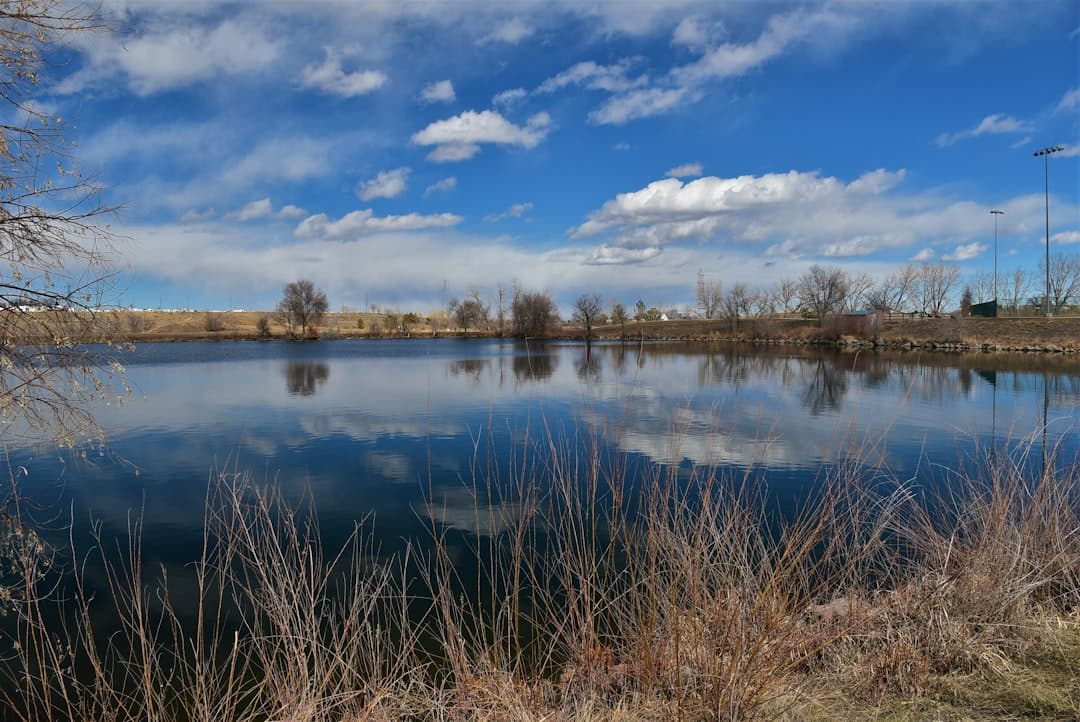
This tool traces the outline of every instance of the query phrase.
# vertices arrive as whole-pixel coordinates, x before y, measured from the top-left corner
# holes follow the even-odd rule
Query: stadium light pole
[[[1034,157],[1044,156],[1044,183],[1045,205],[1046,231],[1046,253],[1044,311],[1045,316],[1050,316],[1050,300],[1049,296],[1050,284],[1050,253],[1049,246],[1050,242],[1049,221],[1048,178],[1048,162],[1049,156],[1055,153],[1063,151],[1065,147],[1060,146],[1052,146],[1041,149],[1033,153]]]
[[[994,217],[994,225],[995,229],[994,242],[994,290],[995,314],[998,301],[998,217],[1005,214],[1004,210],[993,209],[989,211]]]

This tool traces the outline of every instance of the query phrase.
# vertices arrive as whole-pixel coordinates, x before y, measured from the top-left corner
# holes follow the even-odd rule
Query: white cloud
[[[245,222],[267,218],[294,219],[307,215],[307,211],[295,205],[289,204],[275,212],[270,198],[263,198],[248,203],[236,210],[225,215],[225,219]]]
[[[190,209],[184,212],[180,219],[181,223],[196,223],[210,220],[216,216],[216,211],[212,208],[201,211],[194,209]]]
[[[672,178],[697,177],[703,175],[703,167],[701,163],[688,163],[671,168],[667,171],[664,176]]]
[[[438,146],[428,158],[436,162],[445,162],[472,158],[478,151],[481,143],[516,146],[532,149],[545,139],[551,127],[550,115],[543,112],[530,117],[525,126],[517,126],[494,110],[466,111],[457,116],[434,122],[412,136],[412,142],[418,145]]]
[[[330,165],[330,152],[333,145],[332,140],[303,137],[270,137],[262,140],[247,153],[224,168],[217,179],[227,187],[245,187],[254,181],[265,182],[272,180],[299,181],[325,175]],[[219,192],[216,188],[211,191]]]
[[[701,97],[701,93],[685,87],[665,88],[647,88],[612,97],[597,109],[589,113],[589,120],[595,123],[621,125],[633,120],[661,114],[683,104],[696,102]]]
[[[520,218],[533,208],[533,203],[529,202],[512,204],[507,210],[501,213],[488,215],[483,218],[484,222],[492,223],[511,218]]]
[[[496,43],[502,43],[514,45],[529,37],[535,32],[535,28],[519,18],[515,17],[500,23],[488,34],[479,39],[481,44]]]
[[[497,107],[508,108],[517,104],[527,96],[527,91],[523,88],[513,88],[501,92],[495,95],[492,99],[492,105]]]
[[[303,217],[308,214],[304,208],[291,204],[287,204],[278,211],[277,217],[284,219],[293,219]]]
[[[948,261],[964,261],[976,258],[987,250],[987,245],[975,241],[967,244],[958,245],[952,252],[942,256],[943,260]]]
[[[689,16],[682,19],[678,24],[672,34],[672,41],[674,45],[684,46],[693,49],[704,48],[709,42],[708,32],[701,18],[697,16]]]
[[[476,155],[480,150],[479,145],[471,143],[450,143],[438,146],[426,156],[427,160],[437,163],[442,163],[457,162],[470,159]]]
[[[927,262],[931,260],[935,257],[935,251],[930,248],[923,248],[909,260],[916,262]]]
[[[1080,145],[1066,145],[1064,150],[1054,155],[1063,158],[1072,157],[1076,157],[1080,156]]]
[[[1060,112],[1073,109],[1080,107],[1080,86],[1067,91],[1063,96],[1057,106],[1055,111]]]
[[[362,200],[367,201],[377,198],[394,198],[402,194],[407,188],[407,178],[412,169],[406,167],[401,167],[396,169],[381,171],[375,177],[361,183],[357,190],[357,196]]]
[[[1010,145],[1010,148],[1017,149],[1028,145],[1032,142],[1033,138],[1030,136],[1024,136],[1016,141]]]
[[[438,181],[428,186],[425,190],[423,195],[426,197],[437,192],[448,192],[454,190],[457,185],[457,179],[453,176],[449,176]]]
[[[449,102],[453,102],[456,98],[454,87],[450,80],[441,80],[426,85],[421,91],[419,97],[424,103]]]
[[[384,86],[388,80],[387,76],[380,70],[361,70],[346,72],[342,68],[340,59],[332,53],[328,53],[326,59],[320,64],[307,65],[301,73],[301,86],[348,98],[363,95],[374,91]]]
[[[936,192],[906,193],[897,190],[906,173],[877,169],[848,182],[811,172],[790,172],[728,178],[709,176],[686,182],[671,178],[656,181],[639,190],[620,194],[594,211],[570,233],[573,239],[602,237],[606,246],[637,250],[687,244],[747,245],[757,247],[766,255],[785,258],[819,257],[842,258],[867,257],[883,253],[897,254],[911,248],[953,245],[952,259],[969,258],[982,251],[981,236],[989,206],[971,201],[944,198]],[[1043,209],[1039,194],[1017,197],[1002,205],[1017,229],[1037,226]],[[1059,213],[1077,213],[1076,204],[1067,205]]]
[[[620,265],[642,263],[652,259],[661,253],[661,249],[655,247],[635,249],[604,245],[594,250],[587,258],[585,262],[590,265]]]
[[[600,65],[592,61],[579,62],[567,70],[545,80],[537,88],[535,92],[541,94],[551,93],[569,86],[583,86],[589,89],[611,92],[621,92],[640,87],[648,82],[648,78],[644,75],[628,79],[627,74],[631,64],[628,59],[612,65]]]
[[[1004,114],[993,114],[983,118],[977,125],[972,128],[951,133],[944,133],[935,138],[935,144],[940,147],[946,147],[954,144],[959,141],[989,134],[1001,134],[1029,132],[1031,128],[1029,123]]]
[[[627,143],[623,142],[619,142],[614,145],[613,149],[620,152],[625,152],[631,150],[631,145]]]
[[[1075,244],[1080,243],[1080,230],[1070,230],[1054,233],[1051,237],[1051,242],[1061,244]]]
[[[327,215],[322,213],[310,216],[302,221],[295,229],[294,234],[296,238],[304,240],[319,240],[345,242],[353,241],[377,233],[414,231],[433,228],[447,228],[458,224],[464,219],[460,216],[449,213],[426,215],[412,213],[404,215],[375,216],[370,208],[349,213],[338,220],[331,220]]]
[[[262,198],[248,203],[239,209],[226,215],[226,218],[243,222],[265,218],[270,216],[273,212],[272,204],[269,198]]]
[[[282,43],[271,39],[255,24],[228,19],[213,27],[191,25],[128,35],[120,43],[111,35],[86,35],[79,39],[84,57],[84,66],[50,89],[57,94],[72,94],[118,75],[125,76],[132,91],[142,96],[215,78],[224,75],[263,72],[279,58]]]

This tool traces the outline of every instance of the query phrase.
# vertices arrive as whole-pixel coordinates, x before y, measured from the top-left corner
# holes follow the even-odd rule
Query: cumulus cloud
[[[239,221],[249,221],[269,217],[273,211],[271,202],[269,198],[263,198],[249,203],[234,212],[227,214],[226,218]]]
[[[993,114],[983,118],[977,125],[971,128],[951,133],[944,133],[935,138],[935,144],[939,147],[948,147],[962,140],[973,138],[988,134],[1004,134],[1030,132],[1031,128],[1029,123],[1004,114]]]
[[[530,117],[525,126],[519,126],[509,121],[496,111],[488,110],[478,112],[469,110],[453,117],[434,122],[412,136],[412,142],[417,145],[437,147],[427,158],[436,162],[449,162],[471,158],[478,152],[480,143],[514,146],[532,149],[545,139],[551,128],[551,118],[545,111]]]
[[[515,17],[499,23],[492,31],[480,39],[480,44],[499,43],[514,45],[529,37],[535,32],[535,28],[520,18]]]
[[[225,215],[225,219],[243,222],[258,220],[269,218],[290,219],[302,217],[308,212],[296,205],[288,204],[275,212],[272,202],[269,198],[262,198],[248,203],[236,210]]]
[[[950,258],[968,259],[985,250],[978,241],[989,207],[972,201],[944,198],[935,193],[905,193],[898,190],[906,173],[877,168],[849,182],[815,172],[791,172],[727,178],[709,176],[686,182],[673,178],[660,179],[639,190],[619,194],[593,212],[571,232],[572,239],[603,238],[606,246],[637,250],[666,248],[675,245],[713,243],[757,246],[768,256],[788,258],[814,257],[855,258],[912,248],[954,244]],[[1036,227],[1042,208],[1037,194],[1012,199],[1003,206],[1018,228]],[[1074,204],[1062,209],[1062,213],[1075,212]]]
[[[501,213],[488,215],[483,218],[484,221],[490,223],[498,222],[510,218],[520,218],[533,208],[533,203],[529,202],[512,204],[508,209]]]
[[[402,167],[394,169],[382,171],[377,174],[375,178],[362,182],[357,189],[357,196],[362,200],[367,201],[378,198],[394,198],[402,194],[407,188],[407,178],[412,169],[406,167]]]
[[[294,237],[304,240],[320,240],[344,242],[354,241],[376,233],[414,231],[433,228],[447,228],[458,224],[464,219],[460,216],[450,213],[427,215],[412,213],[404,215],[375,216],[371,208],[351,212],[337,220],[331,220],[327,215],[322,213],[310,216],[302,221],[294,231]]]
[[[88,34],[78,39],[84,58],[84,66],[51,88],[56,94],[72,94],[118,75],[125,77],[131,90],[137,95],[144,96],[229,74],[236,75],[263,71],[278,59],[281,52],[281,42],[272,39],[254,24],[228,19],[214,26],[191,25],[131,34],[121,43],[111,36]]]
[[[915,262],[927,262],[931,260],[935,257],[935,251],[930,248],[923,248],[909,259]]]
[[[421,91],[419,96],[420,100],[426,103],[449,102],[453,102],[456,98],[454,87],[450,80],[441,80],[426,85]]]
[[[1054,233],[1051,237],[1051,242],[1061,244],[1075,244],[1080,243],[1080,230],[1070,230]]]
[[[688,163],[669,169],[665,174],[666,177],[674,178],[697,177],[703,175],[703,167],[701,163]]]
[[[950,261],[964,261],[974,259],[983,253],[987,248],[987,246],[976,241],[966,244],[956,246],[953,251],[942,256],[943,260]]]
[[[388,80],[387,76],[379,70],[358,70],[350,72],[343,70],[340,59],[335,55],[330,53],[321,64],[308,65],[303,69],[300,80],[303,87],[316,89],[326,93],[348,98],[367,94],[384,86]]]
[[[427,160],[437,163],[446,163],[463,161],[473,158],[480,150],[480,146],[473,143],[449,143],[438,146],[426,156]]]
[[[1033,138],[1030,136],[1024,136],[1016,141],[1010,145],[1010,148],[1017,149],[1028,145],[1032,142]]]
[[[426,197],[437,192],[448,192],[454,190],[457,185],[457,179],[453,176],[449,176],[438,181],[428,186],[425,190],[423,195]]]
[[[277,217],[284,219],[293,219],[302,217],[308,214],[304,208],[291,204],[287,204],[277,212]]]

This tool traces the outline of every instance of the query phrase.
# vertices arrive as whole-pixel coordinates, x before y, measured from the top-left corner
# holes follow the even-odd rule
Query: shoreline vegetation
[[[379,553],[372,518],[362,519],[342,547],[325,546],[311,507],[287,502],[280,491],[236,472],[214,474],[208,488],[203,549],[177,580],[141,564],[138,519],[129,522],[129,539],[101,539],[55,556],[31,537],[11,556],[24,585],[9,591],[6,603],[20,628],[0,666],[6,720],[386,721],[403,719],[464,721],[797,720],[1072,720],[1080,717],[1080,465],[1024,440],[978,451],[953,467],[903,480],[870,461],[882,455],[878,443],[852,441],[823,470],[812,494],[796,508],[780,512],[766,491],[768,479],[754,472],[727,474],[714,467],[659,467],[640,478],[618,458],[606,459],[597,440],[559,443],[549,431],[526,439],[506,478],[492,477],[483,443],[469,489],[480,529],[464,546],[434,521],[428,539],[392,556]]]
[[[992,318],[958,317],[923,318],[883,324],[881,329],[871,329],[866,320],[843,317],[827,320],[822,326],[813,320],[781,317],[712,320],[631,321],[594,326],[590,332],[596,341],[684,341],[906,350],[916,349],[942,351],[1080,353],[1080,316],[1054,317],[1012,317]],[[271,313],[246,311],[226,312],[100,311],[95,320],[101,339],[119,343],[136,343],[229,340],[265,340],[289,338],[286,328]],[[510,337],[509,327],[501,335],[493,323],[490,328],[462,330],[444,317],[416,317],[412,323],[403,323],[401,314],[355,313],[326,313],[316,331],[319,338],[487,338]],[[582,340],[585,330],[571,324],[552,329],[544,338],[555,340]]]

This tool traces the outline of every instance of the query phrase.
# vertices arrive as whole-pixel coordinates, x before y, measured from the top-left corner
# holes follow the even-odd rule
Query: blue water
[[[38,444],[6,448],[12,466],[26,469],[20,485],[46,510],[57,510],[52,542],[65,545],[69,520],[80,534],[98,519],[104,539],[125,538],[133,516],[142,514],[145,563],[181,568],[199,555],[208,482],[216,469],[248,472],[260,483],[277,484],[294,500],[310,494],[326,535],[341,538],[362,518],[372,519],[386,554],[439,528],[464,544],[471,537],[492,534],[513,514],[512,497],[490,503],[472,496],[473,481],[506,486],[525,467],[542,483],[545,466],[528,466],[549,456],[551,443],[564,455],[595,448],[626,465],[631,477],[667,468],[716,463],[732,479],[749,472],[779,494],[794,500],[811,488],[824,466],[858,448],[865,463],[899,480],[936,484],[951,469],[970,463],[989,449],[1013,450],[1030,442],[1032,464],[1041,460],[1044,441],[1061,460],[1074,460],[1080,450],[1080,362],[1046,357],[962,356],[664,345],[596,345],[589,355],[581,344],[521,345],[506,340],[435,340],[147,344],[123,355],[130,399],[94,408],[107,440],[76,452]]]

